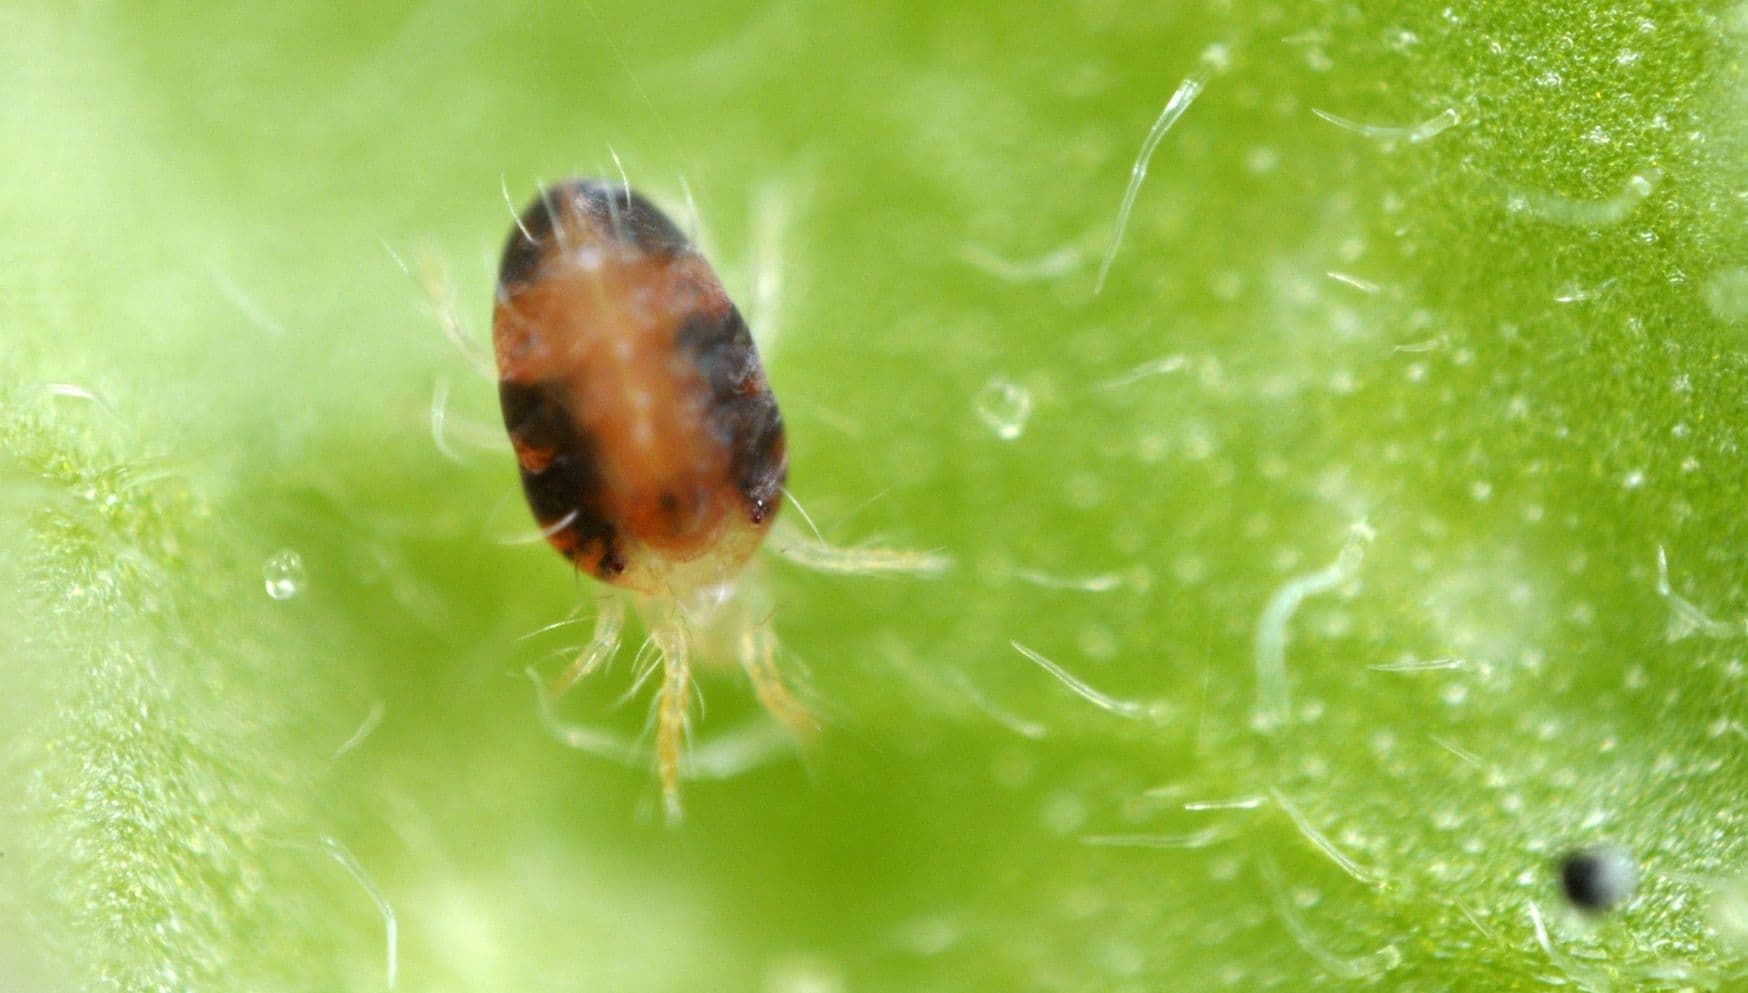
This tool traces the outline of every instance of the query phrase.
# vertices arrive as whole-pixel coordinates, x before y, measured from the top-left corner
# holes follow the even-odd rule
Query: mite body
[[[512,230],[501,263],[492,325],[502,408],[530,507],[554,548],[599,580],[642,593],[680,596],[733,575],[755,551],[774,519],[786,468],[783,424],[746,324],[705,259],[660,211],[635,192],[594,182],[571,182],[546,191],[523,213]]]
[[[656,759],[667,816],[679,817],[679,782],[689,723],[693,645],[704,662],[731,658],[739,662],[763,707],[795,732],[811,732],[814,723],[779,675],[771,603],[747,566],[775,522],[787,468],[784,426],[747,326],[704,257],[660,210],[625,186],[573,180],[544,191],[515,221],[501,259],[493,317],[493,336],[502,411],[530,508],[552,547],[612,590],[599,600],[592,639],[548,688],[556,697],[615,656],[629,602],[643,619],[654,652],[638,654],[662,672],[654,712]],[[946,566],[941,557],[875,548],[843,549],[789,533],[777,549],[802,564],[831,572],[931,572]]]

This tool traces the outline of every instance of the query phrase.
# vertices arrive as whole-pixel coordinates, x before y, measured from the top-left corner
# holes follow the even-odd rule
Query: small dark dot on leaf
[[[1632,894],[1637,882],[1637,867],[1629,853],[1613,848],[1584,848],[1569,852],[1559,862],[1559,878],[1563,893],[1573,906],[1588,913],[1602,913],[1622,903]]]

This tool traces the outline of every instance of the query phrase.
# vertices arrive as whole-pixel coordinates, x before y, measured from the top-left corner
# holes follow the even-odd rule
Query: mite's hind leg
[[[847,574],[878,574],[885,573],[928,574],[939,573],[950,567],[951,559],[941,553],[866,546],[841,547],[829,544],[821,538],[804,533],[783,519],[779,519],[774,526],[770,545],[782,556],[800,565],[823,572]]]
[[[677,823],[683,814],[680,798],[680,774],[689,726],[689,710],[691,689],[688,634],[678,619],[670,618],[653,626],[650,637],[656,644],[664,675],[656,703],[656,750],[665,817],[670,824]]]
[[[760,625],[743,632],[738,646],[739,660],[751,683],[757,698],[766,711],[798,736],[809,736],[817,731],[817,724],[804,705],[799,702],[783,680],[776,663],[776,638],[768,626]]]
[[[565,670],[552,681],[548,688],[549,697],[559,697],[581,680],[613,658],[619,648],[625,615],[625,607],[621,596],[611,595],[599,599],[592,638]]]
[[[390,246],[384,241],[384,247],[396,265],[411,278],[419,283],[444,335],[450,343],[483,378],[495,381],[497,374],[494,358],[475,341],[459,315],[447,275],[440,263],[430,255],[421,255],[417,261],[417,272]]]
[[[465,464],[469,461],[464,452],[489,452],[497,456],[504,451],[504,429],[497,425],[484,423],[454,415],[449,408],[450,385],[447,377],[441,377],[434,387],[429,411],[430,432],[434,445],[445,458],[458,464]],[[452,441],[460,443],[459,449]]]

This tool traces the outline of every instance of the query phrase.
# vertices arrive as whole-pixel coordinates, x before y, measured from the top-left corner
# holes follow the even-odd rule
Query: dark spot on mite
[[[762,372],[751,334],[739,311],[731,305],[723,315],[692,314],[677,332],[675,345],[692,359],[710,387],[709,417],[712,429],[731,453],[730,471],[737,488],[748,504],[750,521],[762,524],[787,473],[783,423],[773,395],[762,383]]]
[[[598,471],[598,446],[594,438],[580,428],[565,403],[562,385],[500,381],[500,400],[506,427],[514,444],[555,453],[539,471],[520,470],[524,491],[533,514],[542,527],[549,530],[549,541],[579,565],[599,576],[617,576],[626,568],[619,552],[616,527],[601,511],[604,483]],[[593,552],[600,556],[592,568],[580,558]]]
[[[1620,904],[1632,894],[1637,882],[1637,868],[1631,856],[1617,848],[1586,848],[1570,852],[1561,859],[1558,869],[1562,891],[1573,906],[1587,913],[1602,913]]]
[[[526,383],[504,380],[499,383],[500,403],[507,432],[516,443],[529,448],[557,452],[575,441],[579,431],[563,400],[562,388],[559,384]]]
[[[502,252],[498,277],[500,290],[531,280],[554,247],[565,247],[565,232],[575,232],[568,236],[579,239],[588,227],[611,232],[618,241],[652,255],[671,256],[690,250],[690,241],[664,213],[635,191],[594,180],[573,180],[545,190],[519,215]],[[569,225],[560,225],[561,218],[569,221]]]
[[[659,209],[638,193],[623,186],[612,186],[596,181],[586,181],[575,185],[573,207],[586,213],[597,221],[607,224],[620,241],[653,255],[672,256],[691,249],[690,242],[683,232]]]

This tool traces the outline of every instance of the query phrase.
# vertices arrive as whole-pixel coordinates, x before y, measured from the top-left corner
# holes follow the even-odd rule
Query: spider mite
[[[767,599],[745,569],[776,521],[787,464],[784,426],[747,325],[707,261],[661,210],[629,188],[596,181],[571,181],[543,191],[512,226],[500,263],[492,323],[502,411],[530,508],[552,548],[614,591],[602,600],[591,642],[550,686],[553,696],[564,692],[617,653],[627,600],[645,621],[662,675],[655,704],[656,756],[666,813],[678,817],[680,767],[688,733],[692,654],[696,643],[701,659],[737,658],[765,709],[795,731],[810,730],[812,721],[778,674]],[[806,564],[834,571],[927,570],[940,564],[931,557],[801,542],[786,551]]]

